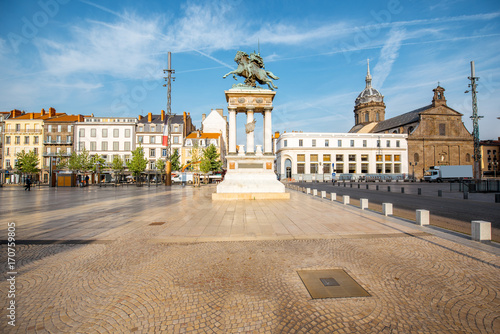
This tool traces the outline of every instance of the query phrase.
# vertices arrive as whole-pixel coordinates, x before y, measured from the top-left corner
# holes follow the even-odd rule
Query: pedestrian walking
[[[26,183],[25,190],[26,192],[26,190],[30,191],[31,185],[32,182],[30,178],[28,177],[25,182]]]

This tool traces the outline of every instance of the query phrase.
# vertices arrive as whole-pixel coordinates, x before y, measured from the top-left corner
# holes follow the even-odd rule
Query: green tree
[[[117,183],[118,179],[118,174],[124,170],[125,169],[124,162],[118,155],[115,155],[112,162],[111,163],[111,169],[114,170],[115,176],[115,183]]]
[[[155,165],[156,169],[160,171],[161,174],[165,173],[165,168],[166,164],[164,160],[160,159],[157,159],[155,163]]]
[[[72,171],[76,171],[74,172],[80,171],[83,169],[82,167],[80,155],[75,152],[72,152],[71,156],[68,158],[67,163],[67,168]]]
[[[92,159],[88,151],[84,148],[80,154],[79,155],[79,170],[83,171],[84,173],[92,171],[94,166],[93,165]]]
[[[221,169],[222,163],[219,158],[221,154],[217,153],[217,149],[214,144],[210,144],[208,147],[203,150],[203,156],[201,160],[200,166],[201,172],[206,173],[212,171],[217,171]]]
[[[179,171],[181,170],[180,157],[178,149],[175,149],[170,158],[171,165],[172,171]]]
[[[68,168],[68,157],[64,157],[61,153],[58,153],[57,158],[57,163],[56,167],[58,170],[62,170],[63,169]]]
[[[197,141],[193,141],[193,146],[191,150],[191,164],[189,168],[189,170],[199,170],[199,165],[196,163],[199,162],[201,159],[201,154],[199,145]]]
[[[97,167],[98,165],[101,172],[105,167],[106,169],[106,162],[104,158],[102,156],[95,154],[90,157],[91,171],[95,173],[97,172]]]
[[[139,146],[133,151],[132,152],[132,159],[127,164],[127,165],[129,169],[137,179],[137,184],[139,187],[140,183],[140,176],[142,172],[146,169],[148,161],[144,156],[144,151],[142,147],[143,146]]]
[[[17,153],[17,162],[15,168],[21,173],[29,174],[30,175],[39,173],[40,169],[38,167],[39,163],[39,159],[37,154],[33,151],[28,151],[27,153],[23,150],[19,153]]]

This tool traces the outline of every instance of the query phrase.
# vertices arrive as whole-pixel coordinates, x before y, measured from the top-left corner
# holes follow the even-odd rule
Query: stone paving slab
[[[390,218],[293,192],[289,202],[267,202],[253,201],[212,203],[209,198],[210,188],[160,188],[156,189],[130,189],[127,193],[87,190],[28,199],[34,211],[15,215],[19,200],[8,199],[12,195],[0,191],[1,231],[6,236],[6,221],[16,221],[18,237],[29,242],[16,247],[18,270],[16,285],[17,327],[9,328],[6,321],[7,298],[0,299],[0,332],[45,333],[288,333],[500,333],[500,257],[494,252],[488,252],[430,234],[433,230],[427,230]],[[369,293],[371,297],[312,300],[296,271],[310,269],[343,269]],[[36,240],[68,240],[86,237],[87,244],[35,244]],[[0,246],[0,263],[6,263],[6,245]],[[2,279],[0,290],[4,296],[9,284]],[[91,233],[97,226],[102,230],[97,234]],[[49,203],[60,197],[59,205]],[[151,222],[166,222],[155,226]],[[44,226],[49,233],[42,234]]]

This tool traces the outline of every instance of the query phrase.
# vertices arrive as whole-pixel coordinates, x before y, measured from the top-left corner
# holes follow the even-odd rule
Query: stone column
[[[272,154],[272,118],[271,114],[272,108],[270,107],[266,107],[268,108],[264,108],[264,132],[263,130],[264,139],[263,144],[264,142],[264,154]]]
[[[255,152],[254,143],[254,138],[255,130],[251,132],[247,133],[247,142],[246,140],[247,148],[246,153],[248,154],[252,154]],[[247,107],[247,124],[253,122],[254,118],[254,108],[252,107]]]
[[[229,154],[237,154],[236,147],[236,108],[228,108],[229,116]]]

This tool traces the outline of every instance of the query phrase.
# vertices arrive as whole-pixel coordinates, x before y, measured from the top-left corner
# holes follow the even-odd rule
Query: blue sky
[[[172,89],[172,113],[190,112],[196,125],[200,126],[202,114],[216,108],[227,108],[224,93],[235,82],[232,77],[221,79],[224,74],[235,68],[234,57],[238,49],[249,53],[259,48],[267,69],[280,77],[273,110],[273,131],[347,132],[354,124],[353,110],[355,98],[365,87],[366,59],[370,59],[373,84],[385,97],[387,118],[430,104],[437,83],[444,87],[448,105],[464,115],[463,122],[472,133],[471,94],[463,94],[468,88],[471,59],[476,62],[476,76],[480,76],[478,100],[481,139],[495,139],[500,136],[500,32],[500,1],[494,1],[293,1],[251,1],[233,0],[211,1],[109,1],[65,0],[17,1],[1,0],[0,8],[0,110],[20,109],[33,113],[51,107],[69,114],[93,114],[97,116],[135,116],[166,109],[166,89],[162,86],[168,51],[172,51],[172,66],[176,71]],[[244,121],[241,115],[237,123],[241,128]]]

